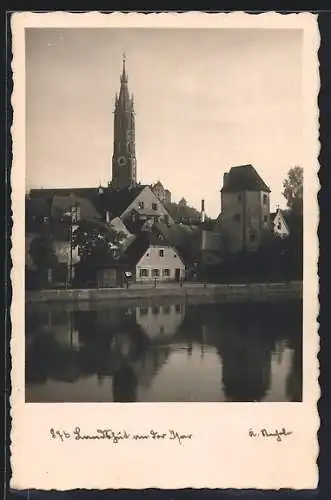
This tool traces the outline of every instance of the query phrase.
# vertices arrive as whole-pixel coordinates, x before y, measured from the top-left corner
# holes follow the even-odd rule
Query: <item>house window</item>
[[[163,269],[163,276],[168,277],[170,276],[170,269]]]
[[[140,307],[140,316],[146,316],[148,313],[148,308],[146,307]]]
[[[156,203],[152,203],[152,209],[156,211],[157,209],[157,204]]]
[[[159,277],[160,275],[160,270],[158,269],[152,269],[152,277]]]
[[[278,230],[281,230],[282,227],[281,222],[278,222],[277,227]]]
[[[175,306],[175,310],[177,313],[181,312],[181,304],[176,304]]]
[[[157,216],[155,216],[153,217],[154,223],[158,223],[159,219],[159,217]]]
[[[267,223],[268,222],[268,218],[267,215],[264,215],[264,222]]]
[[[168,305],[166,306],[164,306],[163,309],[163,313],[166,314],[170,314],[170,306]]]
[[[148,269],[140,269],[140,277],[148,277]]]
[[[263,204],[266,205],[267,203],[268,198],[266,194],[263,194]]]
[[[175,254],[172,256],[175,258],[177,258],[177,255]]]
[[[141,200],[138,204],[139,209],[144,209],[144,202],[142,201]]]
[[[253,232],[251,232],[249,236],[251,242],[254,242],[256,239],[256,234]]]
[[[238,222],[240,222],[241,219],[240,214],[239,215],[238,213],[234,215],[234,220]]]
[[[154,306],[152,309],[152,314],[154,315],[158,315],[160,311],[159,307],[158,306]]]
[[[162,249],[159,250],[159,255],[160,257],[164,257],[164,250]]]

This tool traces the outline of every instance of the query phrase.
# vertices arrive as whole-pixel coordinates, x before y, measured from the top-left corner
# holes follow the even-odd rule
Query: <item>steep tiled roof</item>
[[[221,192],[230,192],[253,191],[259,191],[270,192],[270,188],[268,187],[252,165],[244,165],[240,166],[232,167],[229,172],[225,174],[224,183]]]
[[[201,248],[201,231],[199,227],[193,227],[182,224],[175,224],[169,225],[159,222],[154,224],[152,230],[157,234],[162,234],[168,244],[178,249],[182,257],[186,261],[193,261],[197,259]]]
[[[109,188],[104,190],[100,197],[99,203],[103,211],[109,210],[112,216],[117,217],[121,216],[128,207],[135,199],[146,186],[144,185],[137,185],[129,188],[117,189],[113,189]]]
[[[154,224],[155,232],[161,233],[169,244],[179,248],[183,247],[187,244],[189,239],[192,234],[193,230],[189,226],[178,224],[174,224],[168,225],[161,221]]]
[[[169,246],[165,242],[160,240],[157,236],[150,232],[146,232],[142,231],[144,232],[139,233],[136,238],[130,246],[126,250],[122,260],[131,265],[136,265],[139,260],[150,246],[162,246],[160,247]]]

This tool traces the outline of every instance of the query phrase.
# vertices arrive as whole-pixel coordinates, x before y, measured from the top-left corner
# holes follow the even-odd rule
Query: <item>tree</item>
[[[54,249],[53,240],[51,236],[45,232],[39,235],[30,242],[29,251],[31,258],[37,269],[39,281],[40,286],[42,287],[49,282],[49,270],[51,270],[57,262],[57,260]]]
[[[126,236],[122,232],[116,231],[103,223],[82,220],[73,233],[73,248],[78,247],[80,256],[82,262],[96,262],[108,259],[119,259],[122,243]]]
[[[303,169],[297,166],[289,170],[288,175],[283,184],[284,188],[283,194],[287,201],[290,212],[287,216],[287,221],[290,227],[290,236],[287,242],[287,260],[288,274],[297,279],[302,279],[303,261]]]
[[[286,198],[288,207],[294,212],[301,215],[303,212],[303,171],[302,167],[297,166],[290,169],[288,173],[287,178],[284,180],[283,187],[284,188],[283,195]]]

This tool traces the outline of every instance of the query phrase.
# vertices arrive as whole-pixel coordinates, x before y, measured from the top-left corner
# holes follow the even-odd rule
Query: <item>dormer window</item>
[[[157,204],[156,203],[152,203],[152,209],[156,211],[157,209]]]

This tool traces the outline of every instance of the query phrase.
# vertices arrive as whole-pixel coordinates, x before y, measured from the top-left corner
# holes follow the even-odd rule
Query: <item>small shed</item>
[[[109,261],[90,263],[87,266],[87,263],[81,262],[76,265],[75,279],[76,287],[101,288],[111,288],[122,287],[124,284],[124,273],[126,269],[123,266],[121,262],[110,260]]]

